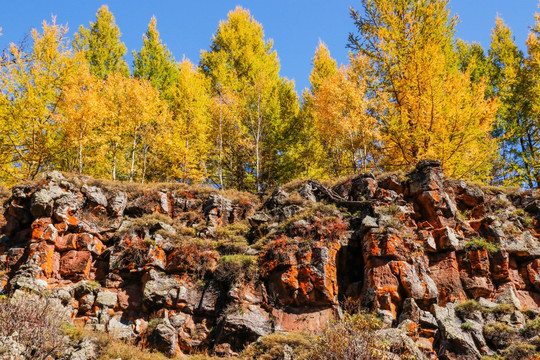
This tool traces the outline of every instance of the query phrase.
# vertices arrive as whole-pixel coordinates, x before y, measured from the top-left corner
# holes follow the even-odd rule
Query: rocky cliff
[[[168,185],[141,186],[102,182],[86,177],[69,177],[53,172],[40,182],[14,186],[10,199],[5,200],[0,243],[0,288],[6,295],[28,290],[56,299],[69,309],[73,323],[97,331],[107,331],[117,338],[136,341],[170,355],[206,351],[223,356],[233,355],[262,336],[277,332],[319,332],[329,320],[362,309],[378,313],[391,339],[402,338],[416,358],[447,359],[478,359],[483,355],[504,355],[519,345],[533,354],[540,341],[540,222],[540,202],[531,191],[522,192],[476,186],[444,177],[438,161],[422,161],[408,176],[361,174],[330,188],[314,181],[300,181],[277,189],[262,202],[250,194]]]

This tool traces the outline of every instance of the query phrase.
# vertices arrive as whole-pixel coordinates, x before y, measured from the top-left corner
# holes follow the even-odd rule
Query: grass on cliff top
[[[223,191],[211,186],[202,184],[190,185],[184,183],[174,182],[150,182],[142,184],[137,182],[133,182],[116,180],[117,181],[99,178],[94,178],[83,174],[62,172],[67,181],[79,187],[85,184],[92,186],[96,186],[111,191],[117,190],[125,192],[135,197],[144,194],[144,192],[149,190],[171,192],[189,191],[197,195],[203,196],[213,194],[221,194],[226,198],[233,201],[248,201],[257,205],[259,201],[258,197],[254,194],[248,192],[231,189],[227,189]]]

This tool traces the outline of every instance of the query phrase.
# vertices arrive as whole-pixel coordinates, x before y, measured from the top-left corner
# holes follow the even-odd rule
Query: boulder
[[[117,293],[107,290],[103,290],[102,288],[102,290],[98,292],[96,299],[96,304],[97,304],[102,307],[115,308],[116,305],[118,300],[118,296]]]
[[[440,333],[439,355],[449,359],[478,359],[482,356],[476,347],[475,343],[471,335],[461,329],[461,322],[455,314],[455,308],[453,303],[448,303],[445,308],[437,305],[433,306],[434,315],[438,322]]]
[[[216,340],[217,344],[228,343],[234,351],[240,352],[247,344],[256,340],[261,336],[270,334],[272,331],[272,323],[269,314],[256,305],[250,305],[245,308],[239,309],[236,312],[228,314],[223,321]]]
[[[177,331],[170,323],[168,319],[164,319],[163,321],[156,326],[150,335],[149,340],[151,344],[154,348],[167,355],[171,357],[175,356],[179,351]]]
[[[100,205],[104,207],[107,207],[108,203],[107,199],[102,189],[98,187],[85,185],[81,188],[81,192],[86,195],[88,201],[96,205]]]

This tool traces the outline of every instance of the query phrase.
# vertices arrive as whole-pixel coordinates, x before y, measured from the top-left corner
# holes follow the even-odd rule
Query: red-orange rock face
[[[445,179],[438,161],[423,161],[405,178],[395,174],[379,177],[363,173],[330,189],[312,180],[274,190],[261,205],[252,195],[176,186],[127,192],[82,178],[74,182],[57,174],[40,182],[15,187],[0,220],[0,290],[9,293],[20,289],[50,293],[70,308],[74,322],[161,349],[169,354],[211,350],[232,356],[252,341],[273,331],[317,331],[342,310],[371,310],[379,313],[386,325],[399,328],[384,330],[390,339],[410,340],[428,358],[478,358],[498,349],[481,335],[484,324],[473,315],[471,332],[463,332],[457,303],[473,298],[492,307],[491,300],[534,310],[540,305],[540,203],[530,192],[509,194],[496,190],[485,191],[462,181]],[[523,326],[523,313],[513,313],[502,319],[510,326]],[[147,327],[153,318],[162,319],[158,326]],[[497,312],[485,311],[495,318]]]

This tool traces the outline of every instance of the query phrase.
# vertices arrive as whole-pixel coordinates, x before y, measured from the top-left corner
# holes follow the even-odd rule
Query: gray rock
[[[21,267],[9,282],[11,289],[15,290],[19,289],[23,290],[27,290],[39,293],[41,293],[47,289],[47,283],[45,280],[37,279],[36,276],[42,270],[38,266],[33,263],[28,263],[21,266]]]
[[[506,250],[511,254],[515,254],[519,256],[533,256],[537,257],[540,256],[540,242],[535,239],[532,234],[528,231],[524,231],[521,235],[506,238]]]
[[[500,294],[494,298],[495,303],[500,304],[505,304],[513,306],[518,310],[522,308],[521,305],[520,301],[517,297],[516,293],[512,287],[505,289],[501,294]]]
[[[98,294],[96,299],[96,303],[102,307],[114,308],[116,306],[118,298],[117,294],[111,291],[105,290],[101,290]]]
[[[305,184],[298,192],[301,197],[307,200],[312,202],[316,202],[317,200],[316,196],[314,194],[312,185],[309,182]]]
[[[31,206],[30,210],[32,214],[35,218],[46,217],[50,217],[52,213],[54,201],[64,195],[64,191],[58,186],[54,185],[50,185],[37,191],[32,195]]]
[[[389,345],[391,349],[401,350],[402,349],[406,349],[408,353],[418,360],[423,360],[427,359],[420,349],[419,350],[414,341],[403,331],[399,329],[395,328],[390,328],[386,329],[381,329],[376,332],[376,337],[382,340]]]
[[[158,273],[158,272],[152,269],[149,273],[150,280],[146,281],[143,291],[143,302],[148,306],[152,308],[159,308],[167,304],[167,299],[176,299],[178,296],[178,292],[180,285],[177,280],[173,277]]]
[[[449,358],[457,358],[460,356],[464,359],[479,359],[481,355],[477,348],[471,335],[461,329],[461,322],[457,317],[455,313],[455,307],[453,303],[448,303],[445,308],[434,304],[433,308],[434,314],[439,326],[440,336],[441,336],[440,343],[439,355],[443,355]]]
[[[269,314],[256,305],[250,305],[245,308],[239,309],[235,312],[227,315],[223,321],[222,326],[217,339],[217,344],[228,343],[234,351],[239,351],[243,349],[245,345],[257,340],[261,336],[270,334],[272,331],[272,323]]]
[[[59,359],[64,360],[93,360],[99,358],[99,346],[90,339],[88,338],[84,338],[76,344],[69,347],[64,351],[63,356]]]
[[[261,224],[269,222],[271,218],[267,213],[261,212],[256,212],[255,214],[248,218],[248,222],[249,221],[251,226],[256,227],[261,225]]]
[[[377,219],[370,216],[366,216],[362,221],[361,226],[361,231],[366,231],[372,228],[378,228]]]
[[[114,190],[116,191],[112,191],[108,201],[108,209],[113,213],[120,217],[122,217],[128,201],[127,195],[124,191]]]
[[[14,338],[18,334],[13,334],[10,336],[0,336],[0,360],[6,360],[25,359],[24,355],[27,351],[26,346],[17,342]]]
[[[481,296],[478,300],[479,305],[486,308],[496,308],[497,306],[497,304],[482,297]]]
[[[87,199],[91,202],[97,205],[101,205],[102,206],[107,207],[108,203],[107,199],[101,188],[93,186],[90,186],[84,185],[81,190],[82,193],[86,195]]]
[[[158,350],[171,357],[175,355],[178,344],[178,338],[176,329],[171,325],[168,319],[164,319],[164,321],[158,324],[152,332],[150,337],[150,341],[153,346]]]
[[[123,321],[120,316],[116,316],[111,318],[108,324],[108,331],[111,336],[118,339],[126,340],[130,340],[135,338],[135,334],[133,329],[134,327],[133,323],[129,321]]]
[[[84,199],[81,194],[74,193],[70,192],[66,192],[66,193],[55,201],[55,205],[53,213],[53,217],[58,221],[64,221],[69,213],[74,213],[81,209],[84,204]]]

